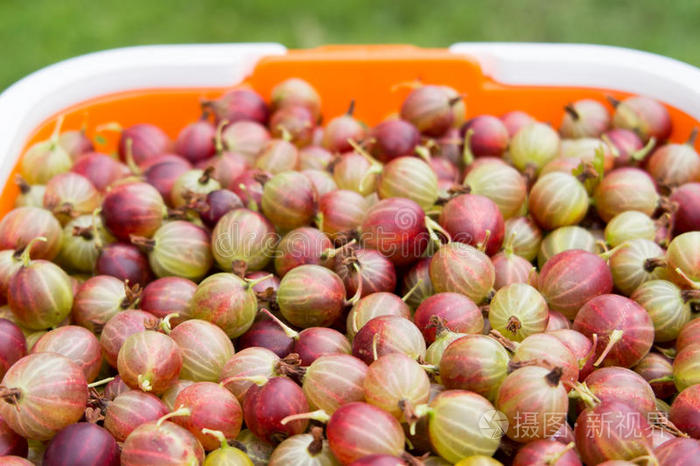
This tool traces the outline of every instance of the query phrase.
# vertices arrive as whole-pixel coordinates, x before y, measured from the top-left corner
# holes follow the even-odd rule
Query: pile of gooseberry
[[[693,464],[700,455],[700,165],[694,134],[677,134],[665,105],[644,96],[571,102],[562,109],[558,129],[517,109],[503,115],[470,115],[467,96],[440,84],[397,86],[406,95],[397,113],[370,127],[355,117],[353,101],[346,113],[322,120],[322,98],[309,82],[292,77],[276,85],[266,101],[256,90],[241,86],[202,104],[202,113],[174,135],[149,122],[126,127],[104,121],[94,132],[119,131],[118,146],[87,137],[84,131],[61,131],[61,117],[51,138],[27,148],[18,167],[16,204],[0,221],[0,463],[59,465],[470,465]]]

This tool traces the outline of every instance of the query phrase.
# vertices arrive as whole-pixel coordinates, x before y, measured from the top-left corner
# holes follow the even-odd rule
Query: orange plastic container
[[[275,84],[289,77],[301,77],[316,87],[321,95],[323,116],[332,117],[345,112],[351,99],[356,101],[356,116],[372,126],[398,109],[410,87],[401,84],[416,81],[449,85],[465,95],[468,116],[486,113],[498,115],[512,110],[522,110],[557,127],[562,117],[564,105],[576,99],[591,98],[604,102],[607,95],[620,99],[641,87],[651,90],[650,95],[666,102],[673,119],[672,140],[684,140],[698,122],[699,106],[700,70],[669,59],[639,52],[599,46],[556,46],[540,44],[458,44],[448,49],[424,49],[411,46],[330,46],[315,49],[286,51],[279,45],[247,44],[252,50],[241,54],[237,48],[232,58],[246,65],[233,68],[230,76],[220,76],[216,85],[209,85],[211,80],[200,75],[207,66],[216,70],[212,63],[202,64],[201,53],[208,47],[224,47],[209,59],[226,59],[226,45],[141,47],[95,54],[59,64],[29,76],[0,95],[0,136],[15,140],[15,145],[0,148],[6,170],[0,173],[4,187],[0,201],[0,217],[12,207],[18,189],[11,180],[20,156],[31,144],[49,137],[59,114],[64,115],[63,130],[86,128],[89,137],[94,138],[96,125],[116,121],[124,126],[144,122],[157,124],[173,137],[186,124],[197,118],[201,99],[215,97],[234,86],[250,86],[267,98]],[[81,99],[76,76],[70,91],[69,104],[61,106],[53,102],[54,109],[39,119],[35,102],[26,102],[25,114],[34,109],[35,124],[23,134],[4,134],[2,116],[21,118],[23,109],[9,108],[10,102],[18,103],[17,94],[26,94],[38,81],[63,74],[68,67],[87,69],[96,62],[110,63],[116,71],[102,78],[113,80],[123,71],[130,70],[128,83],[114,85],[118,92],[91,91],[94,95]],[[640,74],[638,83],[632,79],[635,69],[645,67],[656,59],[668,68],[669,78],[658,83]],[[587,54],[592,61],[599,60],[600,74],[612,69],[610,81],[598,81],[571,70],[589,63],[581,57]],[[684,101],[670,91],[679,87],[669,76],[681,73],[673,67],[680,67],[691,93]],[[144,66],[128,65],[121,68],[109,59],[128,60],[130,51],[137,53]],[[190,85],[181,86],[171,74],[176,66],[185,74]],[[616,82],[621,57],[626,58],[629,76]],[[106,143],[99,151],[115,151],[116,136],[105,133]],[[151,69],[158,60],[164,62],[160,85],[158,70]],[[576,58],[575,47],[584,47],[586,53]],[[668,102],[685,102],[684,110]],[[610,53],[610,63],[599,58]],[[142,86],[139,80],[139,68],[144,76]],[[557,67],[565,77],[556,77]],[[176,63],[189,57],[193,62]],[[534,77],[528,63],[536,70]],[[572,60],[568,67],[565,56]],[[672,98],[664,99],[666,91]],[[35,88],[38,93],[49,91]],[[217,72],[227,72],[225,66]]]

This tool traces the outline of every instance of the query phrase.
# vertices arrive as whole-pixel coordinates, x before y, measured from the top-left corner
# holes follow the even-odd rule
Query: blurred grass
[[[700,0],[675,0],[668,2],[649,0],[455,0],[433,1],[405,0],[390,2],[366,0],[333,0],[324,2],[277,0],[177,0],[163,1],[141,0],[102,1],[86,0],[0,0],[0,63],[0,90],[33,71],[56,61],[96,50],[133,45],[163,43],[228,42],[274,41],[292,47],[309,47],[330,43],[408,43],[424,46],[445,46],[460,41],[529,41],[597,43],[631,47],[667,55],[700,66]]]

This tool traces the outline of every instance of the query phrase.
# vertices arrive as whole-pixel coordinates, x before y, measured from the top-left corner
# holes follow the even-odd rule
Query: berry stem
[[[315,456],[321,452],[323,448],[323,430],[320,426],[315,426],[311,428],[310,432],[312,436],[312,440],[307,447],[307,451],[311,456]]]
[[[288,337],[297,340],[299,337],[299,332],[297,332],[288,326],[284,323],[267,309],[263,308],[259,312],[266,315],[281,328]]]
[[[211,435],[221,442],[221,449],[225,449],[230,447],[229,443],[222,431],[217,430],[213,430],[206,428],[202,428],[201,432],[206,435]]]
[[[686,143],[690,146],[694,146],[698,135],[698,129],[697,127],[693,127],[693,128]]]
[[[161,426],[164,421],[172,417],[183,416],[191,416],[191,410],[181,405],[178,409],[167,414],[158,419],[157,426]]]
[[[363,279],[361,271],[361,267],[359,266],[357,262],[353,262],[352,265],[357,275],[358,283],[357,288],[355,293],[351,299],[345,301],[345,305],[353,306],[360,300],[362,296],[363,286]]]
[[[657,383],[672,382],[676,381],[673,375],[668,375],[666,376],[665,376],[649,380],[648,383]]]
[[[93,382],[87,385],[88,388],[93,388],[99,386],[104,385],[114,380],[116,378],[114,377],[109,377],[95,382]]]
[[[577,121],[580,119],[580,115],[571,102],[570,104],[565,105],[564,109],[566,113],[570,115],[573,119]]]
[[[681,296],[684,302],[686,302],[700,300],[700,290],[696,289],[692,289],[694,290],[681,290]]]
[[[553,455],[548,459],[548,464],[551,465],[556,465],[557,462],[567,453],[571,450],[575,448],[575,442],[571,441],[573,442],[568,443],[565,448]]]
[[[145,392],[150,392],[152,389],[151,376],[142,374],[139,374],[137,378],[138,385],[141,390]]]
[[[331,416],[323,410],[315,411],[304,413],[288,416],[281,420],[280,424],[285,425],[290,422],[297,420],[307,419],[314,420],[324,423],[328,422]]]
[[[598,340],[598,336],[595,332],[592,336],[592,344],[589,350],[586,355],[582,358],[578,360],[579,371],[585,366],[590,358],[595,354],[597,346]]]
[[[474,132],[471,128],[466,131],[463,142],[462,161],[465,167],[471,165],[474,161],[474,156],[471,150],[471,139]]]
[[[179,313],[170,313],[163,318],[160,324],[160,327],[167,336],[171,333],[172,329],[170,322],[171,319],[179,317]]]
[[[15,174],[15,183],[18,187],[20,191],[20,193],[25,195],[29,193],[31,191],[31,187],[21,175],[17,174],[16,176]]]
[[[667,265],[666,259],[663,257],[658,257],[656,258],[649,258],[645,260],[644,265],[644,270],[649,273],[653,272],[657,268],[662,267],[666,267]]]
[[[58,142],[60,135],[60,131],[64,121],[64,115],[62,114],[57,117],[55,126],[49,141],[50,141],[52,147],[54,147]]]
[[[631,154],[630,153],[630,158],[636,161],[643,161],[656,145],[656,138],[652,136],[643,148]]]
[[[410,297],[418,288],[423,282],[423,279],[420,279],[402,296],[401,301],[406,302]]]
[[[684,281],[686,281],[689,286],[695,290],[696,290],[700,289],[700,281],[697,281],[690,278],[683,270],[676,266],[675,271]]]
[[[38,242],[47,242],[47,237],[36,237],[29,241],[29,242],[25,247],[20,255],[20,259],[24,268],[30,265],[31,261],[30,253],[33,246]]]
[[[137,175],[141,175],[141,170],[139,166],[135,162],[133,155],[133,142],[132,138],[126,138],[126,149],[125,160],[128,167],[132,174]]]
[[[557,366],[552,369],[545,377],[546,381],[553,387],[558,386],[560,381],[563,374],[562,368]]]
[[[594,366],[597,367],[602,363],[614,346],[614,345],[622,339],[624,331],[620,329],[615,329],[610,334],[608,343],[598,359],[594,362]]]
[[[438,247],[442,245],[442,242],[439,237],[436,233],[436,231],[440,233],[446,237],[448,242],[451,242],[451,238],[450,234],[435,221],[426,215],[425,218],[425,225],[428,231],[429,235],[431,239]]]
[[[576,382],[573,384],[571,384],[572,389],[569,393],[569,398],[576,398],[580,399],[586,406],[590,407],[594,407],[602,401],[589,389],[585,382]]]
[[[132,235],[130,237],[131,244],[132,244],[142,249],[148,253],[152,252],[156,245],[156,241],[150,238],[140,236]]]
[[[260,283],[273,277],[273,274],[269,274],[264,276],[253,280],[249,279],[245,279],[246,283],[246,285],[245,289],[248,290]]]
[[[511,334],[516,335],[519,330],[522,326],[520,321],[517,317],[513,315],[509,319],[506,325],[506,330],[511,333]]]
[[[511,352],[515,352],[519,346],[517,343],[510,340],[501,334],[498,330],[492,329],[487,335],[494,339],[498,342],[506,349]]]

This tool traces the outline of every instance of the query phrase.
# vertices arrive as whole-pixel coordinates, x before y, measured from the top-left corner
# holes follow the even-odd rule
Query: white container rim
[[[26,140],[41,122],[64,109],[87,99],[126,90],[171,87],[222,87],[234,85],[250,74],[260,59],[266,56],[285,54],[287,50],[283,45],[274,43],[244,43],[240,44],[204,44],[140,46],[116,49],[88,54],[63,61],[37,71],[17,82],[0,94],[0,180],[6,180]],[[617,47],[579,44],[510,43],[458,43],[448,47],[451,52],[476,58],[486,75],[501,83],[517,85],[572,86],[611,89],[653,97],[673,106],[700,120],[700,69],[673,59],[650,53]]]

